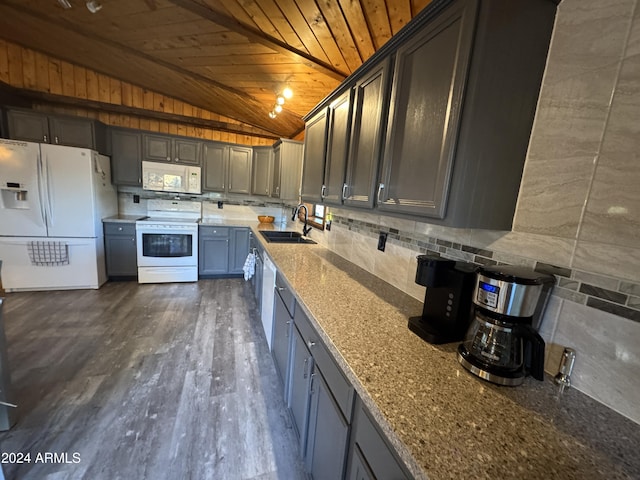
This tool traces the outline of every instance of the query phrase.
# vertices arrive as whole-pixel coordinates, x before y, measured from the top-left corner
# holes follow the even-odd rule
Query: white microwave
[[[164,192],[172,192],[194,194],[201,194],[201,167],[176,164],[142,161],[142,186],[144,190],[148,190]]]

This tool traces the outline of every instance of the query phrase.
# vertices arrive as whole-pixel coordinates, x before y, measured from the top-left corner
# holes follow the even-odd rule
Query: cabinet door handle
[[[316,375],[315,371],[314,373],[311,373],[310,377],[310,395],[314,395],[315,391],[314,390],[314,378]]]
[[[54,139],[56,145],[59,144],[59,140],[58,136],[55,136]]]
[[[179,162],[180,159],[177,157],[175,158],[175,162]]]
[[[303,370],[303,377],[305,380],[308,376],[307,368],[308,362],[308,357],[304,359]]]
[[[321,192],[321,198],[324,199],[326,194],[326,185],[322,185]]]
[[[348,186],[345,182],[343,185],[342,192],[342,198],[344,201],[347,197],[347,190]]]
[[[381,192],[385,187],[386,186],[382,183],[380,183],[378,188],[377,195],[377,201],[378,203],[382,203],[381,196]]]
[[[166,157],[166,160],[170,162],[171,161],[171,157],[167,156],[169,157]]]
[[[307,347],[310,349],[312,349],[316,344],[317,343],[309,340],[307,343]]]
[[[44,135],[43,138],[44,143],[48,143],[48,136],[46,135]]]

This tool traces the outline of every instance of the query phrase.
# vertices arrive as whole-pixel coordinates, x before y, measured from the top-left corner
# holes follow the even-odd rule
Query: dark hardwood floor
[[[17,293],[6,294],[4,317],[14,395],[18,408],[18,422],[10,431],[0,433],[0,453],[31,453],[31,463],[2,465],[7,479],[128,479],[222,479],[304,479],[296,441],[282,397],[281,387],[266,343],[249,285],[241,279],[218,279],[182,284],[140,285],[134,282],[109,282],[99,290]],[[67,456],[65,463],[35,463],[39,453],[42,461],[47,453]]]

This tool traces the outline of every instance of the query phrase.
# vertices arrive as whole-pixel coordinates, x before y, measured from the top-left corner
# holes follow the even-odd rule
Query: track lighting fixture
[[[96,13],[102,9],[102,5],[99,0],[87,0],[85,3],[88,10],[92,13]],[[72,5],[69,0],[57,0],[60,6],[65,9],[71,9]]]
[[[276,101],[272,110],[269,114],[269,118],[275,119],[279,113],[281,113],[283,109],[283,105],[285,104],[286,100],[292,98],[293,94],[292,89],[287,85],[276,97]]]
[[[85,3],[87,8],[91,13],[95,13],[102,9],[102,5],[99,1],[95,0],[89,0]]]

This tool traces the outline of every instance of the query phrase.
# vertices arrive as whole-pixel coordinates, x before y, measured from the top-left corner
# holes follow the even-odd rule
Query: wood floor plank
[[[18,423],[9,431],[0,433],[0,452],[42,453],[80,454],[80,463],[37,463],[3,466],[6,479],[73,479],[236,479],[240,480],[305,478],[297,450],[297,444],[249,287],[242,279],[217,279],[184,284],[139,284],[132,282],[110,282],[99,290],[13,293],[5,295],[4,318],[15,397],[18,404]]]

